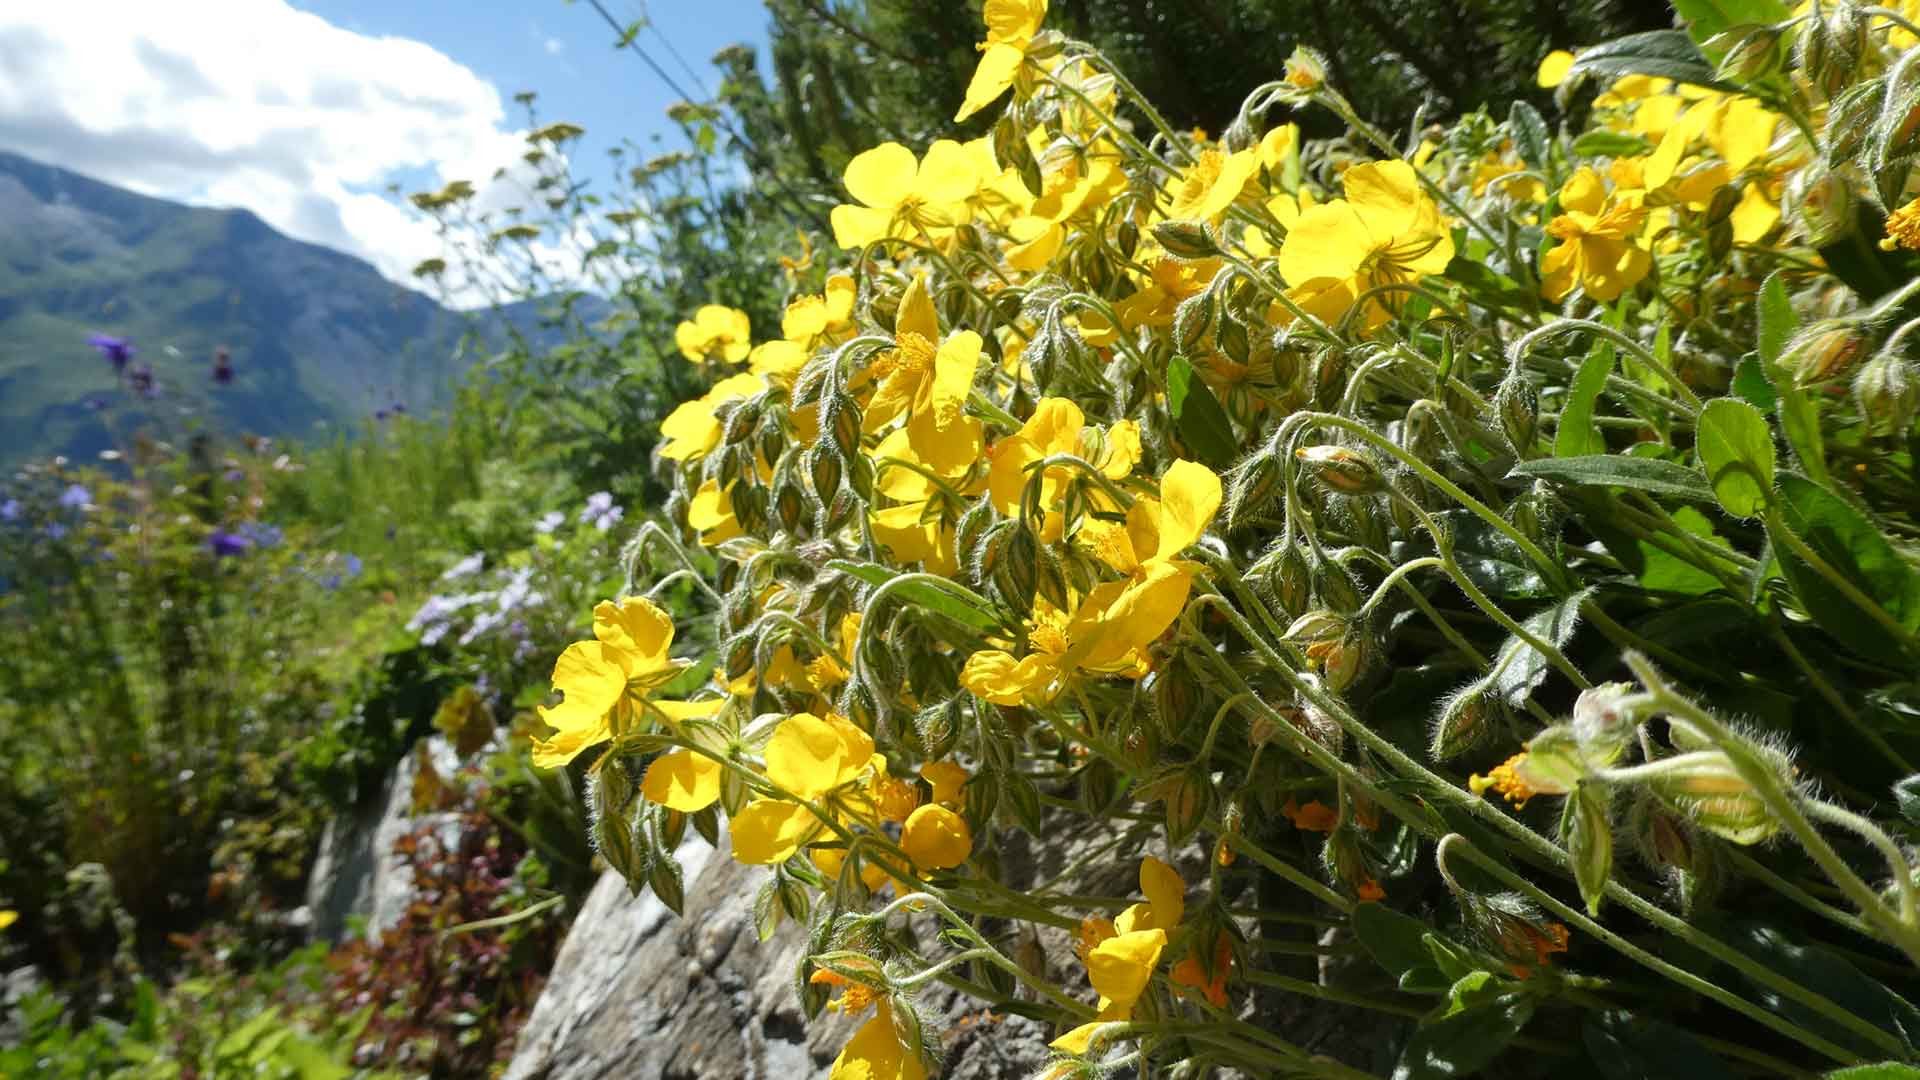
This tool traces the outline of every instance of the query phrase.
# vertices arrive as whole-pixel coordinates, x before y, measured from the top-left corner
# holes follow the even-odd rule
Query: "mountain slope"
[[[283,436],[309,436],[317,425],[351,423],[398,400],[416,412],[443,402],[470,361],[456,347],[469,320],[420,294],[389,282],[363,260],[281,236],[250,212],[189,207],[133,193],[12,154],[0,153],[0,461],[59,452],[89,456],[113,443],[108,423],[123,424],[127,399],[108,365],[86,343],[97,331],[131,339],[161,380],[162,396],[138,407],[174,426],[183,414],[198,415],[220,430]],[[214,388],[209,377],[213,351],[229,346],[237,376],[231,385]]]

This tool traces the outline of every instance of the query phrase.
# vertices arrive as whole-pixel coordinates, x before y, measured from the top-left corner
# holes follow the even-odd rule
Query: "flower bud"
[[[1835,2],[1826,5],[1822,15],[1808,19],[1803,25],[1796,47],[1796,59],[1802,75],[1824,96],[1831,97],[1855,79],[1872,49],[1871,30],[1865,14],[1853,3]]]
[[[830,499],[839,491],[844,472],[844,464],[836,447],[817,443],[808,453],[808,463],[810,476],[816,496],[824,501]]]
[[[1237,531],[1249,523],[1253,516],[1266,508],[1279,491],[1281,479],[1280,461],[1274,454],[1261,453],[1241,464],[1231,475],[1228,490],[1226,521],[1229,532]]]
[[[1780,45],[1784,32],[1779,26],[1743,24],[1718,33],[1704,43],[1704,51],[1710,55],[1718,53],[1722,56],[1717,69],[1717,77],[1723,80],[1752,81],[1764,78],[1779,71],[1784,61]]]
[[[1779,825],[1753,786],[1743,779],[1725,753],[1715,750],[1703,750],[1686,755],[1686,764],[1658,774],[1648,781],[1648,788],[1667,805],[1709,832],[1743,846],[1765,841],[1779,831]]]
[[[1202,352],[1206,335],[1213,322],[1214,308],[1212,297],[1206,293],[1201,293],[1180,303],[1175,311],[1172,329],[1172,337],[1176,351],[1186,356]]]
[[[805,499],[798,485],[790,476],[786,481],[780,484],[774,498],[774,509],[782,528],[789,533],[798,533],[805,518]]]
[[[1152,226],[1152,233],[1159,245],[1175,258],[1192,260],[1220,255],[1220,249],[1204,222],[1192,221],[1165,221]]]
[[[1920,385],[1916,384],[1911,366],[1899,356],[1883,351],[1872,358],[1860,368],[1853,381],[1853,394],[1862,416],[1870,429],[1876,433],[1897,435],[1908,430],[1920,405]]]
[[[1297,45],[1285,63],[1285,82],[1305,95],[1319,89],[1325,84],[1327,68],[1325,58],[1314,49]]]
[[[1507,715],[1505,702],[1488,681],[1483,679],[1460,689],[1445,700],[1435,721],[1429,748],[1430,755],[1436,760],[1447,760],[1474,747],[1503,723]]]
[[[1330,445],[1300,447],[1295,452],[1296,459],[1302,463],[1314,477],[1331,490],[1350,495],[1365,495],[1377,493],[1384,485],[1378,469],[1369,458],[1359,452],[1346,447]]]
[[[1617,762],[1632,741],[1638,722],[1631,706],[1640,693],[1633,683],[1613,682],[1590,688],[1581,693],[1574,704],[1571,724],[1574,736],[1590,764],[1600,768]]]
[[[1797,386],[1807,387],[1840,377],[1864,356],[1870,340],[1855,321],[1834,319],[1817,323],[1801,331],[1789,341],[1779,361],[1793,376]]]
[[[1284,614],[1303,612],[1311,601],[1312,591],[1312,570],[1300,545],[1296,544],[1286,548],[1270,561],[1266,582],[1278,609]]]
[[[1824,247],[1840,239],[1856,227],[1855,214],[1856,195],[1849,181],[1815,162],[1795,170],[1785,187],[1782,200],[1785,216],[1798,221],[1811,246]]]

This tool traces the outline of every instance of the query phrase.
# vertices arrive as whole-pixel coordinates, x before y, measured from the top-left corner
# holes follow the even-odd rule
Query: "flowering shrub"
[[[1907,847],[1920,756],[1912,334],[1920,212],[1909,182],[1920,88],[1908,16],[1849,3],[1684,5],[1689,29],[1632,36],[1541,64],[1573,119],[1555,125],[1526,104],[1393,138],[1359,117],[1309,50],[1251,95],[1221,138],[1172,130],[1101,55],[1044,27],[1045,0],[988,0],[980,65],[960,114],[1001,110],[982,139],[873,147],[850,161],[831,224],[845,261],[816,292],[793,295],[779,328],[703,307],[675,338],[712,385],[661,424],[672,528],[640,527],[633,563],[697,585],[719,647],[713,686],[674,695],[676,625],[645,593],[596,606],[592,636],[560,656],[536,764],[592,760],[593,837],[608,862],[677,907],[684,885],[672,852],[688,821],[770,875],[754,912],[764,934],[786,917],[809,922],[803,1001],[871,1015],[839,1054],[836,1078],[927,1076],[940,1043],[915,991],[938,980],[1058,1026],[1049,1079],[1230,1065],[1255,1075],[1363,1076],[1246,1017],[1275,991],[1410,1015],[1395,1076],[1550,1072],[1582,1046],[1604,1075],[1644,1075],[1649,1063],[1792,1074],[1914,1054],[1907,1037],[1920,922]],[[1077,819],[1140,857],[1136,897],[1102,896],[1079,865],[1035,889],[1011,889],[998,874],[1011,835],[1054,836]],[[1375,975],[1283,965],[1300,923],[1329,928],[1317,954],[1357,941]],[[1031,962],[1019,942],[1073,931],[1081,963],[1070,972]],[[1346,126],[1337,140],[1304,142],[1280,110],[1325,110]]]

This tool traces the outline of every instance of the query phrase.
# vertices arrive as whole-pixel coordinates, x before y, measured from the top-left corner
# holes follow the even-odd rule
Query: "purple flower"
[[[384,408],[375,410],[373,414],[374,419],[378,422],[383,422],[388,419],[388,410]]]
[[[207,538],[208,547],[215,556],[222,558],[236,556],[242,554],[252,546],[252,542],[245,536],[222,529],[215,529]]]
[[[553,533],[565,519],[565,515],[559,511],[553,511],[544,515],[534,523],[534,528],[537,533],[544,535]]]
[[[88,343],[100,353],[113,367],[116,372],[125,370],[136,350],[126,339],[97,333],[89,336]]]
[[[239,526],[236,533],[251,545],[263,548],[277,547],[284,537],[284,531],[278,527],[265,523],[249,521]]]
[[[10,498],[0,504],[0,521],[18,521],[23,513],[22,505],[18,499]]]
[[[474,553],[449,567],[441,576],[441,580],[445,581],[467,576],[477,572],[483,567],[485,560],[485,553]]]
[[[91,502],[90,491],[85,487],[76,483],[68,486],[59,497],[58,502],[61,508],[83,510],[87,509]]]
[[[217,348],[214,353],[211,375],[212,381],[218,385],[228,385],[233,381],[235,374],[229,349],[224,345]]]
[[[591,523],[598,531],[607,532],[624,517],[624,509],[615,504],[613,495],[609,492],[603,491],[589,495],[585,506],[578,517],[581,523]]]
[[[57,541],[63,538],[68,532],[66,526],[58,522],[54,522],[47,525],[44,531],[47,538]]]
[[[149,399],[158,396],[158,385],[152,368],[144,363],[132,367],[127,370],[128,387],[137,395]]]

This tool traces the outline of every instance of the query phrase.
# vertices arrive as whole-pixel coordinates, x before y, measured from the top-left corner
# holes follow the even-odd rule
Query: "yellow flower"
[[[1047,0],[985,0],[983,18],[987,28],[987,41],[980,46],[982,56],[968,86],[964,100],[954,118],[954,123],[962,122],[991,103],[1012,86],[1033,38],[1039,31],[1048,7]]]
[[[1890,251],[1900,246],[1911,250],[1920,250],[1920,197],[1898,208],[1888,215],[1885,224],[1886,235],[1879,243],[1880,249]]]
[[[865,374],[877,386],[865,412],[865,430],[875,431],[905,414],[907,440],[916,458],[943,475],[957,475],[980,456],[981,424],[965,416],[963,409],[972,388],[983,347],[983,338],[973,330],[961,330],[942,341],[938,320],[923,277],[917,275],[903,295],[895,323],[896,347],[877,356]]]
[[[1257,150],[1260,162],[1277,182],[1283,175],[1290,164],[1298,157],[1300,137],[1298,124],[1286,123],[1275,127],[1268,131],[1259,144]]]
[[[1007,232],[1016,243],[1007,250],[1006,263],[1014,269],[1032,271],[1044,269],[1060,251],[1067,235],[1067,223],[1085,211],[1104,205],[1125,186],[1125,174],[1109,160],[1094,160],[1083,170],[1077,161],[1071,160],[1061,168],[1044,176],[1043,183],[1047,190],[1021,215],[1008,223]]]
[[[1128,1018],[1140,996],[1145,992],[1168,938],[1165,930],[1157,928],[1118,934],[1094,947],[1088,955],[1087,964],[1091,985],[1100,994],[1099,1015],[1102,1020],[1123,1020]]]
[[[698,533],[701,544],[712,547],[743,534],[734,513],[731,500],[732,483],[723,491],[716,480],[706,480],[696,491],[687,508],[687,524]]]
[[[1083,411],[1070,399],[1048,397],[1037,402],[1031,415],[1018,432],[995,443],[991,450],[989,489],[994,506],[1007,516],[1018,516],[1026,486],[1034,480],[1032,465],[1048,457],[1063,454],[1077,455],[1091,464],[1110,480],[1122,480],[1132,472],[1142,455],[1138,423],[1123,419],[1104,431],[1086,426]],[[1040,472],[1039,506],[1047,515],[1041,538],[1054,541],[1063,534],[1064,524],[1059,511],[1078,471],[1068,466],[1052,466]],[[1114,509],[1103,495],[1097,495],[1095,509]]]
[[[1310,189],[1302,187],[1297,195],[1284,193],[1274,196],[1267,201],[1266,208],[1284,230],[1291,230],[1304,212],[1317,204],[1316,198]],[[1243,230],[1242,239],[1248,253],[1259,259],[1274,258],[1280,249],[1273,245],[1264,229],[1257,226],[1248,226]]]
[[[719,762],[691,750],[681,749],[662,755],[649,765],[642,779],[641,794],[646,799],[674,810],[690,813],[704,809],[719,799],[724,768]]]
[[[957,141],[941,140],[931,144],[922,160],[901,144],[888,142],[853,157],[842,178],[855,203],[836,206],[829,215],[837,244],[845,248],[858,248],[887,237],[906,238],[921,235],[941,239],[969,218],[965,200],[975,192],[979,180],[974,159]]]
[[[854,724],[838,716],[819,717],[802,712],[785,718],[775,729],[764,754],[767,778],[800,800],[815,801],[854,782],[871,765],[875,750],[872,738]],[[808,806],[778,798],[759,798],[747,804],[731,820],[733,856],[738,862],[761,865],[783,863],[824,827]]]
[[[864,1024],[849,1041],[830,1067],[829,1080],[925,1080],[926,1074],[917,1050],[902,1045],[897,1035],[891,1005],[884,999],[879,1002],[875,1015]]]
[[[963,767],[951,761],[935,761],[922,766],[918,774],[932,786],[932,801],[936,803],[957,806],[963,801],[962,788],[970,778],[970,773]]]
[[[1141,891],[1147,898],[1146,902],[1132,904],[1114,919],[1116,932],[1123,934],[1136,931],[1157,929],[1171,931],[1179,925],[1185,913],[1184,898],[1186,886],[1176,870],[1158,858],[1147,856],[1142,861],[1139,871],[1139,884]]]
[[[1423,275],[1441,273],[1454,255],[1454,244],[1435,203],[1421,188],[1414,168],[1401,160],[1355,165],[1342,176],[1345,198],[1304,210],[1288,233],[1279,256],[1279,268],[1286,281],[1303,296],[1319,299],[1343,298],[1348,304],[1376,286],[1416,280]],[[1366,326],[1376,326],[1391,314],[1386,303],[1397,303],[1399,297],[1374,298],[1367,310]]]
[[[891,431],[870,454],[876,465],[879,489],[893,505],[873,511],[870,519],[875,539],[890,549],[897,564],[922,563],[927,571],[951,577],[958,569],[958,554],[954,546],[954,520],[961,507],[952,500],[941,496],[927,471],[950,483],[960,495],[974,495],[983,484],[966,482],[966,474],[974,472],[972,459],[961,462],[956,472],[944,473],[919,458],[911,445],[910,427]]]
[[[684,666],[669,657],[674,630],[670,616],[649,601],[634,596],[618,604],[605,600],[594,608],[594,640],[571,644],[556,662],[552,677],[553,687],[564,695],[561,705],[539,708],[540,717],[555,733],[533,744],[532,761],[539,768],[563,767],[584,750],[612,738],[616,711],[625,713],[647,697],[647,692],[676,675]]]
[[[716,410],[725,403],[757,394],[766,388],[766,383],[759,373],[739,373],[718,381],[702,397],[682,403],[662,421],[660,429],[663,443],[659,451],[662,457],[680,461],[693,460],[703,457],[719,445],[724,428],[715,415]]]
[[[1634,243],[1646,216],[1638,195],[1609,197],[1598,174],[1585,166],[1564,184],[1558,196],[1562,212],[1550,221],[1545,232],[1561,242],[1542,259],[1543,294],[1550,300],[1560,301],[1579,285],[1596,301],[1610,302],[1647,275],[1651,267],[1651,255]]]
[[[729,363],[738,363],[746,358],[750,350],[751,328],[749,319],[745,312],[720,305],[710,305],[699,307],[693,320],[681,322],[675,330],[676,344],[683,356],[692,361],[699,362],[717,357]]]
[[[1541,60],[1536,73],[1536,84],[1543,88],[1556,88],[1563,82],[1575,59],[1574,55],[1566,50],[1555,50],[1550,52]]]
[[[1261,159],[1258,149],[1251,148],[1232,154],[1225,154],[1216,149],[1207,149],[1200,152],[1196,161],[1183,172],[1171,191],[1172,202],[1167,214],[1170,219],[1217,222],[1244,191],[1260,167]]]
[[[784,339],[802,346],[812,345],[819,337],[839,334],[853,328],[852,313],[856,290],[852,278],[845,274],[835,274],[827,279],[824,294],[800,296],[789,303],[783,315],[782,330]]]
[[[965,819],[945,806],[929,804],[914,809],[902,826],[901,847],[918,868],[933,870],[951,869],[965,862],[971,851],[972,837]]]
[[[8,909],[0,909],[0,931],[4,931],[18,921],[19,915],[16,910]]]

